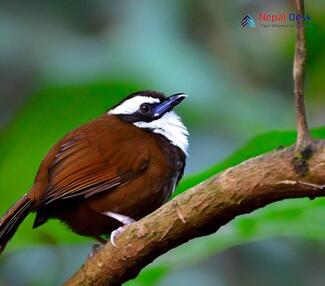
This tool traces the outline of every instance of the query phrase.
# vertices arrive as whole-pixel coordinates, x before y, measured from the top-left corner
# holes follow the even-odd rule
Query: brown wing
[[[102,128],[98,134],[85,128],[79,131],[77,135],[72,136],[67,140],[63,140],[59,147],[48,168],[48,183],[40,198],[39,204],[48,204],[58,200],[63,200],[75,197],[82,197],[87,198],[96,194],[113,189],[133,179],[141,174],[146,169],[148,162],[144,155],[141,156],[138,152],[126,154],[130,157],[133,153],[135,158],[128,158],[128,162],[122,159],[127,157],[124,152],[128,151],[121,135],[121,130],[114,128]],[[103,125],[99,123],[99,128]]]

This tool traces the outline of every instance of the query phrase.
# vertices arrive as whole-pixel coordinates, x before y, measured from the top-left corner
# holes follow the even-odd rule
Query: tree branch
[[[308,172],[304,174],[303,180],[294,163],[295,157],[295,151],[294,147],[277,150],[244,162],[234,167],[228,169],[185,192],[153,213],[136,223],[129,226],[117,239],[118,247],[114,247],[110,243],[106,244],[102,250],[88,260],[76,274],[66,282],[65,286],[76,285],[102,285],[111,286],[120,285],[124,282],[137,276],[142,269],[162,254],[191,239],[216,232],[220,227],[239,215],[251,212],[270,203],[289,198],[308,197],[313,198],[325,195],[325,190],[321,185],[325,184],[325,141],[314,142],[312,148],[313,154],[306,164],[308,164]]]
[[[304,4],[303,0],[295,0],[296,13],[300,16],[300,20],[297,21],[296,32],[296,42],[294,60],[293,68],[294,90],[296,110],[297,126],[297,137],[296,150],[299,151],[305,148],[310,144],[311,140],[310,131],[309,131],[307,119],[304,102],[304,80],[305,74],[306,54],[306,44],[303,18],[304,14]]]

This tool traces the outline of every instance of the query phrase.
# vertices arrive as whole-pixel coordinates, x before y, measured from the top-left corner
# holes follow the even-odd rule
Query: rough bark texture
[[[306,43],[304,27],[304,20],[298,20],[296,26],[297,24],[296,35],[296,42],[294,60],[293,69],[294,91],[296,108],[297,126],[297,145],[296,143],[297,150],[306,146],[311,143],[311,138],[309,130],[308,125],[304,102],[304,89],[305,67],[307,54],[306,47]],[[304,14],[304,5],[303,0],[295,0],[296,13],[302,17]]]
[[[325,195],[325,191],[320,185],[325,184],[325,141],[319,141],[312,144],[307,157],[301,156],[304,165],[297,165],[295,147],[286,148],[274,151],[247,161],[228,169],[185,192],[140,221],[128,227],[116,240],[118,247],[114,247],[108,242],[102,250],[92,257],[88,259],[79,271],[64,284],[66,285],[104,285],[108,286],[119,285],[137,276],[143,267],[147,265],[162,254],[193,238],[210,234],[217,231],[220,227],[239,215],[251,212],[270,203],[289,198],[306,197],[312,198]]]

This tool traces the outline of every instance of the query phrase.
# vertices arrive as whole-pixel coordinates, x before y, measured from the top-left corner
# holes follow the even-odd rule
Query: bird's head
[[[164,136],[174,145],[178,147],[187,155],[188,141],[188,132],[180,118],[172,109],[188,96],[183,93],[179,93],[166,97],[162,93],[153,91],[141,91],[131,94],[119,103],[111,108],[108,112],[109,115],[112,114],[117,116],[123,120],[128,122],[140,128],[144,128]]]

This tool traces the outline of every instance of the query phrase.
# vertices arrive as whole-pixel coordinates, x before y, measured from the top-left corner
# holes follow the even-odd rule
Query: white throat
[[[154,120],[150,122],[138,122],[132,123],[136,126],[142,128],[146,128],[150,129],[155,133],[160,134],[164,136],[174,145],[178,147],[183,151],[185,155],[188,155],[188,137],[189,133],[188,133],[187,129],[182,122],[180,117],[173,111],[171,111],[164,114],[160,119]]]

